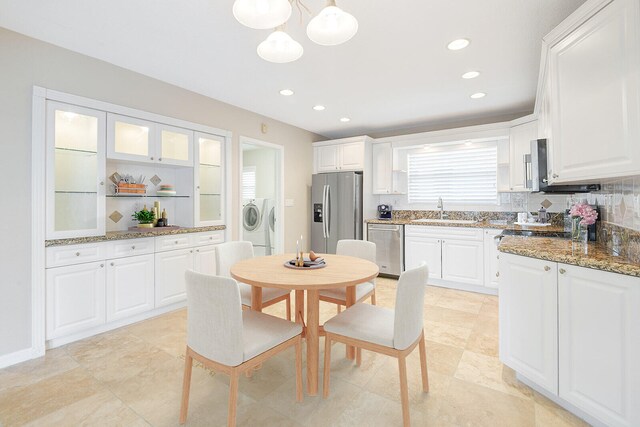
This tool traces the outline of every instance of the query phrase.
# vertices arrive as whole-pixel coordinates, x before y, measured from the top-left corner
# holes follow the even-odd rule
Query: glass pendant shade
[[[276,30],[268,36],[266,40],[259,44],[257,50],[258,55],[264,60],[275,63],[286,63],[294,61],[300,58],[303,53],[303,49],[302,45],[294,40],[286,33],[284,31]]]
[[[271,29],[283,24],[289,19],[292,9],[289,0],[235,0],[233,7],[233,15],[241,24],[254,29]]]
[[[310,21],[307,27],[307,36],[314,42],[318,44],[327,46],[338,45],[347,41],[355,35],[358,29],[358,22],[354,16],[335,6],[335,2],[330,1],[328,6],[323,9],[319,14]]]

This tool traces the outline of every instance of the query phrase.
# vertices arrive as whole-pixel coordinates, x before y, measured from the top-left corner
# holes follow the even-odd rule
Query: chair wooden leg
[[[303,402],[303,392],[302,387],[303,389],[302,372],[302,340],[300,336],[297,341],[295,346],[296,358],[295,362],[296,376],[296,398],[297,402]]]
[[[339,304],[337,304],[337,313],[340,314],[341,312],[341,305]]]
[[[186,421],[188,410],[191,377],[192,373],[193,358],[190,354],[188,348],[185,355],[185,365],[183,381],[183,388],[180,414],[179,423],[183,425]]]
[[[291,321],[291,299],[290,294],[288,294],[286,300],[286,316],[288,321]]]
[[[420,361],[421,365],[422,383],[424,392],[428,392],[429,390],[428,373],[427,369],[426,352],[424,332],[422,332],[421,337],[419,343]]]
[[[237,403],[238,393],[239,373],[237,369],[233,369],[230,375],[230,387],[228,407],[228,427],[235,427],[236,423],[236,417]]]
[[[374,287],[373,293],[371,295],[371,303],[372,305],[376,305],[376,294],[375,289]]]
[[[400,383],[401,398],[403,421],[403,427],[410,427],[410,412],[408,390],[408,386],[406,364],[406,358],[403,356],[399,356],[398,360]]]
[[[324,363],[323,386],[323,398],[327,398],[329,394],[330,373],[331,355],[331,339],[327,334],[325,337],[325,346]]]
[[[359,346],[357,349],[356,347],[356,365],[359,366],[361,365],[361,360],[362,350]]]

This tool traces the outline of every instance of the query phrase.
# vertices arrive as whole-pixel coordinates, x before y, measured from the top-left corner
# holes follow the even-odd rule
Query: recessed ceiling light
[[[280,94],[284,96],[290,96],[294,94],[294,91],[290,89],[283,89],[279,91]]]
[[[316,105],[312,108],[317,111],[321,111],[325,110],[325,106],[321,105]]]
[[[478,77],[480,74],[480,72],[476,71],[471,71],[464,73],[462,76],[463,79],[472,79]]]
[[[466,48],[470,43],[470,40],[463,38],[462,39],[458,39],[451,42],[446,47],[450,50],[458,50]]]
[[[351,119],[348,117],[343,117],[339,119],[341,120],[340,121],[344,123],[349,122]]]
[[[482,92],[478,92],[471,95],[469,96],[473,99],[478,99],[482,98],[486,96],[486,94]]]

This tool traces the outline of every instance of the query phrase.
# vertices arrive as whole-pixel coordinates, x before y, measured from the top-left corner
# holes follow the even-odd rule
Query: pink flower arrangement
[[[598,216],[598,212],[589,205],[585,203],[577,203],[572,206],[569,212],[571,216],[576,217],[582,218],[580,222],[581,225],[591,225],[595,223]]]

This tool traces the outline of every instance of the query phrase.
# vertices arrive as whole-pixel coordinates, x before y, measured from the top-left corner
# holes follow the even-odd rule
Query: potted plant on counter
[[[155,212],[147,210],[146,206],[141,210],[133,213],[131,217],[139,222],[138,227],[143,228],[154,228]]]

